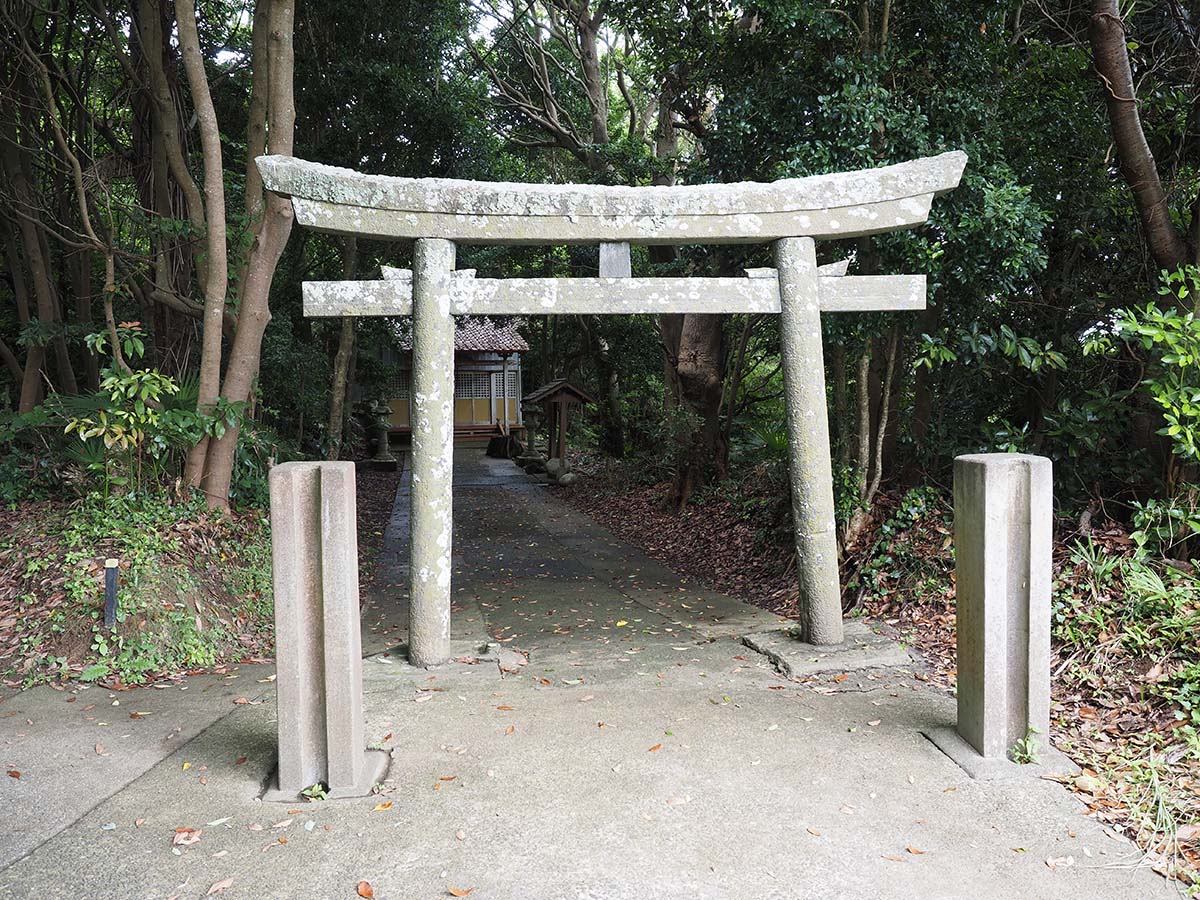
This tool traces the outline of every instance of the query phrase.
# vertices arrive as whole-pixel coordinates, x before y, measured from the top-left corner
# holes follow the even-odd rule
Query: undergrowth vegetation
[[[195,501],[171,503],[164,495],[131,499],[92,496],[68,503],[44,501],[1,514],[0,569],[7,574],[0,583],[0,674],[24,684],[66,677],[130,684],[142,683],[157,676],[261,656],[270,651],[271,604],[269,532],[260,512],[217,516]],[[104,563],[110,557],[120,561],[116,624],[111,628],[104,626]]]
[[[139,684],[154,678],[264,655],[271,646],[272,605],[269,532],[261,504],[265,491],[265,460],[260,462],[252,428],[247,428],[239,461],[235,498],[260,504],[240,511],[209,511],[200,493],[184,489],[174,477],[189,449],[203,435],[218,437],[242,411],[243,405],[220,405],[203,415],[194,409],[194,381],[183,385],[155,368],[132,369],[127,361],[143,357],[145,336],[137,322],[115,325],[115,341],[106,332],[89,336],[89,346],[111,358],[94,393],[71,396],[53,395],[28,413],[0,417],[0,441],[10,449],[0,466],[0,553],[0,677],[21,685],[71,677],[114,684]],[[104,566],[110,557],[119,563],[116,622],[104,625]]]

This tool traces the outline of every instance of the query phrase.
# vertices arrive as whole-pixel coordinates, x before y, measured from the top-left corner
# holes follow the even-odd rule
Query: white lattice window
[[[390,378],[388,379],[386,389],[386,397],[394,399],[408,399],[410,395],[410,372],[407,370],[398,370],[394,371]]]
[[[521,395],[521,374],[519,369],[508,371],[508,385],[507,394],[509,398],[513,398],[520,399]]]
[[[485,399],[490,398],[490,377],[488,372],[455,372],[455,398],[460,399]]]

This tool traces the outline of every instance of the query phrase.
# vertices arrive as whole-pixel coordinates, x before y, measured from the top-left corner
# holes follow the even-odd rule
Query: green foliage
[[[1163,271],[1159,295],[1177,301],[1179,305],[1162,308],[1152,303],[1118,312],[1116,324],[1122,339],[1139,347],[1148,355],[1148,366],[1141,382],[1161,411],[1165,424],[1159,433],[1171,438],[1174,452],[1182,459],[1194,462],[1200,459],[1200,325],[1193,310],[1200,295],[1200,268],[1189,266],[1179,271]]]
[[[950,506],[935,487],[923,487],[909,490],[888,513],[879,528],[865,557],[847,581],[847,590],[859,596],[881,596],[896,594],[935,597],[941,595],[953,568],[952,523]]]
[[[1200,650],[1194,636],[1200,632],[1200,579],[1189,570],[1163,565],[1156,553],[1169,545],[1156,543],[1143,532],[1130,555],[1113,554],[1090,539],[1078,542],[1072,548],[1069,563],[1057,580],[1054,595],[1054,634],[1096,678],[1111,678],[1119,682],[1119,672],[1130,667],[1152,670],[1142,681],[1147,694],[1161,698],[1177,708],[1181,717],[1189,717],[1195,726],[1200,724]]]
[[[1039,763],[1038,753],[1040,742],[1038,736],[1039,732],[1036,728],[1030,727],[1025,737],[1018,739],[1009,754],[1013,762],[1025,765]]]

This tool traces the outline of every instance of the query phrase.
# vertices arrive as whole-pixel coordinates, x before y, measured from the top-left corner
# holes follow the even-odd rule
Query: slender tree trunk
[[[29,323],[32,315],[30,297],[17,237],[10,223],[6,221],[2,223],[5,241],[5,252],[11,274],[16,302],[18,324],[23,327]],[[18,412],[27,413],[40,403],[42,398],[42,383],[41,370],[45,355],[44,347],[39,343],[31,343],[26,347],[25,360],[18,377],[20,388]]]
[[[355,347],[355,318],[351,316],[342,316],[338,347],[334,361],[330,400],[330,408],[328,425],[329,447],[329,458],[335,460],[341,458],[350,369]],[[351,280],[357,275],[357,240],[353,237],[345,237],[342,242],[342,280]]]
[[[1093,0],[1089,32],[1095,68],[1102,82],[1103,92],[1122,174],[1132,192],[1141,222],[1143,234],[1155,262],[1161,268],[1174,269],[1186,264],[1189,256],[1184,238],[1172,222],[1170,207],[1140,120],[1128,51],[1128,39],[1118,0]]]
[[[265,200],[262,225],[251,251],[242,297],[242,305],[221,392],[232,402],[248,401],[259,367],[263,334],[270,319],[269,296],[273,275],[291,231],[294,217],[289,199],[272,194]],[[252,65],[269,65],[268,149],[271,154],[292,155],[294,137],[293,52],[294,0],[260,0],[255,15],[269,14],[272,18],[267,43],[269,60],[252,60]],[[203,487],[210,506],[227,507],[240,429],[236,424],[211,444],[207,455]]]
[[[228,264],[223,160],[219,127],[201,52],[193,0],[176,0],[175,5],[180,49],[198,123],[201,142],[204,177],[204,217],[206,226],[204,268],[208,275],[204,285],[204,304],[197,409],[202,414],[210,413],[219,398],[222,354],[222,332],[228,282]],[[184,473],[185,482],[192,487],[200,486],[209,439],[203,437],[189,454]]]
[[[848,374],[845,346],[839,342],[831,349],[833,382],[832,389],[834,401],[834,415],[837,440],[837,461],[841,466],[849,465],[851,446],[849,428]]]

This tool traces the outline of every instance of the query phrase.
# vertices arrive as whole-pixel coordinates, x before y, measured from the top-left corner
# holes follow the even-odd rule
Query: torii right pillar
[[[790,481],[799,585],[799,609],[802,640],[815,645],[835,645],[844,642],[839,575],[819,293],[819,281],[814,239],[805,237],[779,239],[773,246],[780,293],[782,363],[790,454]]]

